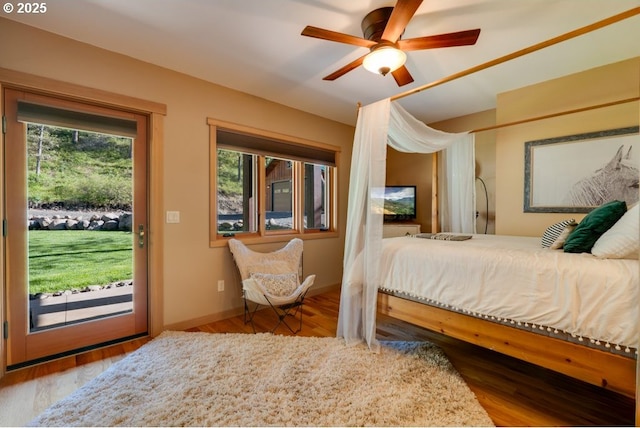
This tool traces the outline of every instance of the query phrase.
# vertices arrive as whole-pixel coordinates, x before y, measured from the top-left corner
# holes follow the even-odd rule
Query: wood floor
[[[385,317],[378,317],[378,339],[383,340],[429,340],[441,346],[497,426],[607,426],[634,425],[634,400],[466,343],[451,339],[405,323]],[[133,341],[8,373],[0,382],[0,426],[22,426],[51,404],[67,395],[103,371],[111,364],[145,343],[147,338]],[[304,313],[304,326],[299,336],[335,336],[340,292],[334,291],[307,298]],[[251,327],[244,324],[241,316],[193,328],[192,331],[250,333]],[[255,316],[258,328],[266,329],[274,320],[272,312],[262,311]],[[278,328],[276,334],[291,334],[283,328]]]

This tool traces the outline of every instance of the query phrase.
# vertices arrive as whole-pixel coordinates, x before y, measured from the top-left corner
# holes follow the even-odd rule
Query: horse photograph
[[[623,200],[629,206],[639,201],[640,157],[640,140],[637,127],[535,141],[525,143],[525,212],[587,212],[604,203],[614,200]]]
[[[625,146],[621,145],[611,160],[588,176],[581,179],[573,185],[567,195],[566,206],[579,206],[594,207],[613,200],[624,200],[628,206],[638,201],[639,177],[638,164],[631,161],[631,146],[625,151]]]

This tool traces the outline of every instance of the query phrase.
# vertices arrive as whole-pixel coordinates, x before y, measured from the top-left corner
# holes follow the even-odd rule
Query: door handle
[[[141,248],[145,247],[144,246],[144,237],[145,233],[144,230],[144,226],[143,224],[139,224],[138,229],[138,246]]]

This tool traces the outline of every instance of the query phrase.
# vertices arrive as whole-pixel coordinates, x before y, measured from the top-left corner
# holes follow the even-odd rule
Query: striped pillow
[[[557,249],[561,248],[570,232],[575,228],[577,224],[574,219],[568,219],[552,225],[546,229],[541,240],[542,247],[547,248]]]

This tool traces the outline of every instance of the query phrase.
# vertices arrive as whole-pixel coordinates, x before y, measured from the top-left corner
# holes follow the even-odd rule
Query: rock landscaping
[[[132,213],[124,212],[126,213],[106,213],[101,215],[93,214],[89,217],[80,215],[76,216],[64,215],[41,215],[29,216],[28,223],[29,230],[94,230],[99,231],[132,231]]]

